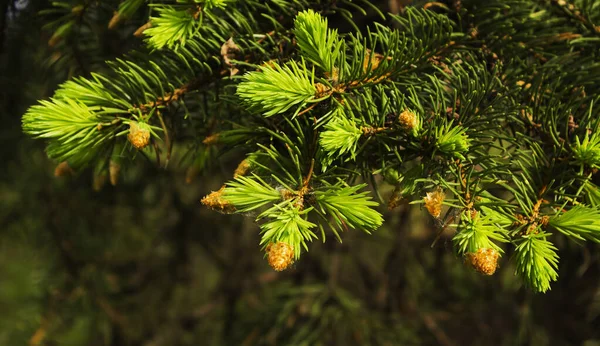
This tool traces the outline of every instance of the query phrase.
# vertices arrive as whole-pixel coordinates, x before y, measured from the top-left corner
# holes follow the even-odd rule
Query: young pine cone
[[[146,147],[150,142],[150,133],[148,125],[143,123],[139,123],[135,121],[130,121],[130,128],[128,136],[128,139],[133,146],[140,150]]]
[[[269,264],[275,271],[282,271],[288,268],[294,261],[294,251],[293,247],[289,244],[282,242],[278,242],[276,243],[271,243],[267,246],[266,250]]]
[[[500,256],[499,252],[492,248],[480,248],[475,252],[466,254],[466,262],[478,272],[487,275],[493,275],[498,267],[498,260]]]
[[[407,109],[408,110],[405,110],[399,115],[398,120],[402,127],[403,127],[409,130],[412,130],[420,125],[416,114],[413,112]]]
[[[226,214],[230,214],[236,212],[235,206],[228,201],[223,198],[223,193],[225,189],[225,186],[222,186],[218,191],[214,191],[208,195],[201,199],[201,203],[206,206],[213,210]]]
[[[425,207],[432,216],[436,218],[440,216],[442,208],[442,204],[445,198],[445,193],[439,188],[434,191],[427,193],[424,199]]]

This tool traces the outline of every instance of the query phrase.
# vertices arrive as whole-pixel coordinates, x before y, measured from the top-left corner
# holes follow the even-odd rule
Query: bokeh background
[[[356,232],[345,232],[342,242],[315,243],[292,269],[278,274],[267,265],[259,246],[258,228],[249,217],[220,215],[201,206],[200,199],[229,179],[240,157],[226,156],[190,177],[184,166],[163,170],[141,159],[124,166],[118,186],[95,187],[91,169],[65,177],[54,177],[56,163],[46,159],[43,142],[27,138],[21,133],[20,116],[39,99],[48,98],[58,84],[71,77],[105,69],[103,61],[117,57],[143,44],[131,34],[146,20],[144,12],[109,31],[107,26],[119,1],[63,1],[73,7],[78,3],[88,4],[90,12],[66,39],[51,39],[63,12],[55,12],[50,0],[4,0],[0,2],[0,345],[96,346],[267,345],[600,345],[600,248],[596,243],[576,244],[557,237],[560,258],[559,279],[547,294],[532,294],[515,276],[510,251],[493,277],[484,277],[467,268],[452,252],[449,233],[432,246],[438,227],[418,206],[384,210],[386,224],[372,235]],[[396,1],[372,1],[386,11],[400,11],[404,4]]]

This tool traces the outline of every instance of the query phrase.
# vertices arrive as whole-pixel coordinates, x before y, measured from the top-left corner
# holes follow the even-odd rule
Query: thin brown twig
[[[311,160],[311,164],[309,170],[309,171],[305,179],[304,178],[303,186],[306,187],[308,186],[310,180],[311,180],[314,170],[315,159],[314,158]]]
[[[306,109],[300,112],[297,116],[300,116],[308,112],[314,108],[319,103],[314,103]]]

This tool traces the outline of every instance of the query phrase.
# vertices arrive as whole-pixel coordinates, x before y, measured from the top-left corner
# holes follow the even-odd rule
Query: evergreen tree
[[[97,191],[107,182],[117,186],[123,175],[149,165],[176,172],[184,168],[187,181],[222,164],[229,168],[230,178],[202,199],[202,205],[224,214],[241,214],[255,221],[260,238],[244,256],[264,257],[276,272],[305,265],[304,274],[250,299],[243,300],[245,267],[225,264],[235,283],[224,282],[224,326],[207,325],[198,335],[216,335],[214,328],[221,328],[225,337],[209,339],[209,344],[398,344],[427,342],[418,337],[419,326],[402,321],[391,306],[399,302],[392,295],[384,302],[373,296],[364,306],[347,288],[337,286],[342,251],[349,251],[368,292],[376,294],[372,266],[399,267],[409,282],[387,286],[396,289],[427,282],[426,254],[410,262],[399,253],[382,260],[362,261],[353,257],[378,257],[377,248],[346,248],[370,239],[351,234],[353,230],[375,235],[390,217],[407,219],[413,210],[425,210],[437,233],[427,237],[430,243],[449,236],[451,257],[460,268],[463,262],[479,274],[464,279],[485,280],[501,266],[511,267],[530,293],[548,292],[559,276],[559,247],[569,249],[569,243],[583,244],[598,258],[598,247],[584,244],[600,242],[600,196],[597,173],[600,156],[600,0],[555,1],[550,0],[415,2],[396,14],[385,14],[380,3],[347,0],[327,1],[279,0],[266,1],[206,0],[97,2],[77,0],[54,3],[52,8],[42,12],[51,33],[49,46],[63,46],[56,71],[70,71],[53,95],[30,107],[21,118],[25,134],[47,140],[46,155],[57,162],[56,175],[92,176]],[[180,323],[148,337],[134,323],[161,325],[144,311],[138,317],[124,317],[101,290],[119,294],[118,306],[127,309],[126,287],[136,292],[147,276],[114,285],[70,256],[68,246],[61,243],[64,260],[87,298],[79,303],[101,306],[112,340],[126,340],[132,344],[193,344],[193,336],[173,338],[191,320],[202,319],[217,303],[187,316],[172,312]],[[178,235],[171,251],[186,251],[184,258],[163,254],[166,261],[157,260],[156,277],[175,279],[169,268],[193,260]],[[43,325],[53,318],[48,312],[29,344],[43,345],[47,333],[61,335],[58,344],[69,344],[69,335]],[[105,66],[95,52],[117,37],[135,47],[123,56],[116,46]],[[241,227],[244,217],[219,216],[209,232],[223,232],[232,227]],[[429,315],[420,312],[420,318],[439,343],[451,343]],[[110,242],[119,256],[140,245],[131,234],[122,244]],[[170,296],[177,287],[167,287],[141,296],[141,301]],[[186,231],[184,218],[174,221],[157,218],[153,221]],[[157,178],[159,184],[172,184],[155,172],[138,179],[139,185]],[[88,314],[78,328],[89,328],[104,320]],[[222,257],[213,246],[201,245],[217,263]],[[415,295],[403,309],[419,312]],[[247,246],[232,242],[231,253]],[[103,25],[106,38],[93,29],[97,25]],[[310,257],[311,251],[322,251],[326,257]],[[53,236],[60,238],[61,228],[54,225]],[[233,230],[230,238],[245,237]],[[236,314],[246,316],[233,325]],[[418,252],[436,251],[423,247]],[[262,312],[252,317],[253,308]]]

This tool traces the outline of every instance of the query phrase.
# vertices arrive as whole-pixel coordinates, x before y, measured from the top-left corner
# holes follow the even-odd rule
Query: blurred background
[[[230,178],[239,158],[226,157],[191,177],[182,167],[162,170],[141,159],[123,169],[118,186],[100,186],[89,169],[66,177],[54,177],[56,164],[45,157],[44,143],[25,137],[21,131],[21,115],[39,99],[50,97],[57,85],[69,78],[105,69],[103,61],[117,57],[143,44],[132,33],[147,20],[141,12],[110,30],[106,27],[120,1],[64,1],[69,7],[52,6],[51,0],[0,0],[0,345],[97,346],[266,345],[600,345],[600,249],[596,243],[575,244],[556,237],[560,258],[559,279],[548,294],[534,294],[523,288],[507,253],[494,277],[485,277],[466,267],[452,252],[449,233],[432,246],[438,229],[426,212],[416,206],[385,211],[386,224],[371,236],[357,231],[344,233],[342,242],[314,243],[293,268],[278,274],[267,265],[259,246],[258,228],[250,217],[222,215],[204,208],[199,200]],[[68,35],[53,37],[67,10],[78,16]],[[404,4],[397,1],[373,1],[385,11],[399,11]],[[78,2],[86,6],[74,10]]]

